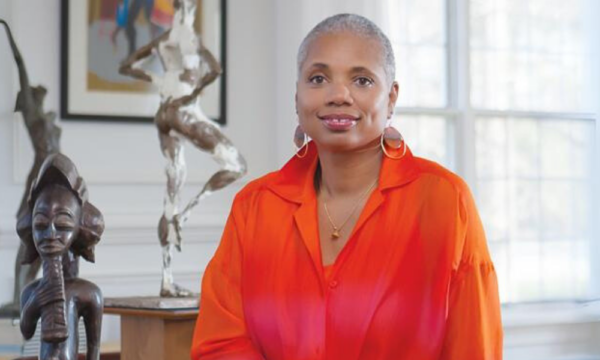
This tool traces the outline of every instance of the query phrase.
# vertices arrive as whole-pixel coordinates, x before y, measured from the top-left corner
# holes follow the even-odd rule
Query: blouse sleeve
[[[241,293],[241,274],[242,248],[240,242],[240,235],[243,229],[243,218],[241,214],[240,207],[235,200],[231,213],[228,218],[220,244],[213,258],[208,265],[202,281],[199,315],[197,320],[192,342],[191,359],[254,360],[264,359],[255,348],[247,332],[243,313]]]
[[[503,337],[497,279],[494,267],[490,258],[482,225],[470,192],[467,188],[462,199],[460,215],[464,230],[464,242],[458,266],[453,273],[448,296],[448,313],[444,343],[440,360],[501,360]]]

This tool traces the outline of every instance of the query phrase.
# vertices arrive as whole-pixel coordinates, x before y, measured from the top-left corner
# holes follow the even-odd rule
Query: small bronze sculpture
[[[18,221],[17,231],[25,247],[24,263],[31,263],[39,257],[43,265],[43,277],[28,284],[21,293],[21,332],[27,340],[34,335],[38,319],[41,319],[41,336],[40,359],[77,359],[78,339],[78,319],[83,316],[87,337],[87,360],[98,360],[100,355],[100,334],[102,318],[103,300],[100,289],[94,284],[78,277],[80,255],[89,262],[94,262],[94,249],[104,229],[103,217],[97,208],[88,202],[87,188],[72,162],[62,154],[49,155],[42,165],[37,178],[31,188],[25,210]]]
[[[221,68],[215,58],[201,43],[194,29],[196,6],[196,0],[175,0],[174,5],[175,11],[172,28],[132,54],[120,67],[120,73],[157,85],[160,91],[161,103],[154,121],[158,129],[162,152],[167,161],[166,169],[167,185],[164,203],[164,212],[158,224],[159,239],[163,250],[163,271],[160,295],[164,297],[184,297],[192,294],[174,283],[171,267],[171,260],[174,247],[181,251],[181,228],[189,216],[192,209],[204,198],[213,192],[225,187],[246,173],[246,162],[230,140],[223,134],[218,125],[204,114],[199,103],[199,96],[204,88],[216,80],[221,72]],[[198,194],[192,198],[182,211],[179,210],[180,193],[185,181],[186,167],[183,151],[184,140],[189,141],[201,150],[210,153],[214,159],[222,168],[212,176]],[[157,54],[164,68],[164,75],[146,73],[141,67],[142,62]],[[209,71],[203,71],[206,65]]]
[[[48,155],[60,152],[59,145],[61,130],[57,123],[55,112],[44,112],[43,103],[47,90],[42,86],[31,87],[24,61],[15,42],[8,24],[0,18],[0,23],[4,25],[17,67],[19,73],[20,87],[16,102],[15,111],[21,112],[34,149],[34,163],[27,179],[24,193],[17,214],[17,219],[21,216],[27,205],[27,197],[33,181],[38,172],[43,161]],[[0,316],[19,317],[19,297],[24,286],[35,279],[41,264],[39,259],[29,264],[21,264],[25,254],[25,246],[21,243],[15,260],[15,276],[13,302],[5,305],[0,310]]]

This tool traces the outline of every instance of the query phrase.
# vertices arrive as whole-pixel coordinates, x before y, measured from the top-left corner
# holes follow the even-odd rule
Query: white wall
[[[158,293],[161,267],[160,247],[156,235],[156,224],[161,213],[164,183],[163,162],[153,124],[84,122],[62,121],[62,150],[75,161],[89,188],[91,201],[104,213],[106,224],[106,232],[97,248],[96,264],[82,263],[81,275],[97,283],[103,290],[105,296],[154,295]],[[213,253],[221,233],[233,195],[247,181],[274,169],[276,164],[275,118],[275,27],[274,0],[255,0],[251,1],[228,1],[228,65],[227,69],[228,123],[224,130],[246,157],[250,172],[244,180],[213,196],[198,206],[184,230],[184,251],[174,258],[175,279],[197,292],[203,269]],[[18,87],[18,77],[3,29],[0,33],[0,304],[9,301],[12,297],[14,259],[19,241],[14,230],[16,210],[23,192],[24,180],[32,162],[32,149],[19,115],[15,116],[12,111]],[[46,110],[59,111],[60,77],[60,0],[1,0],[0,5],[0,18],[8,20],[26,62],[32,84],[44,84],[49,91],[45,106]],[[188,198],[201,188],[203,182],[217,168],[207,156],[188,146],[187,153],[189,176],[184,199]],[[117,318],[109,317],[105,320],[104,339],[114,339],[118,334]]]

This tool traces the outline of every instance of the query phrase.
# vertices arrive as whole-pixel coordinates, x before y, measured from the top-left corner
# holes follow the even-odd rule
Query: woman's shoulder
[[[245,200],[254,196],[258,193],[265,190],[270,184],[274,182],[278,175],[279,171],[275,171],[266,174],[250,181],[236,194],[235,201],[241,201]]]
[[[471,191],[464,179],[452,171],[436,162],[426,159],[418,157],[414,157],[414,161],[417,163],[421,179],[428,179],[438,184],[443,184],[460,194],[467,194],[470,196]]]

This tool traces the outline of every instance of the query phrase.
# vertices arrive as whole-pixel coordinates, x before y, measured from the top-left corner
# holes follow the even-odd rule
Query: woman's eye
[[[360,77],[355,80],[358,85],[363,86],[370,86],[374,83],[370,78],[366,77]]]
[[[322,84],[325,80],[325,78],[324,77],[320,75],[316,75],[309,78],[309,82],[313,84]]]

